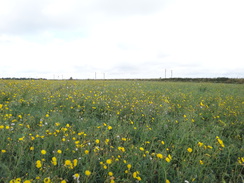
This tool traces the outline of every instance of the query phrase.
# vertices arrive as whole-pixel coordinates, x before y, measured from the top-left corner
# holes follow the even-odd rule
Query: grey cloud
[[[45,12],[45,9],[50,5],[50,1],[44,0],[38,0],[34,1],[30,0],[23,1],[17,1],[13,7],[10,13],[2,15],[0,18],[0,34],[16,34],[20,35],[25,34],[34,34],[38,33],[42,31],[63,30],[72,30],[77,28],[84,27],[89,24],[88,17],[91,16],[85,6],[78,3],[76,7],[75,5],[73,10],[65,12],[61,12],[60,14],[55,15]]]
[[[66,12],[66,9],[56,14],[51,12],[46,12],[47,9],[53,1],[43,0],[25,0],[23,1],[13,1],[14,5],[11,10],[10,13],[1,15],[0,20],[0,34],[35,34],[46,30],[50,31],[55,30],[66,30],[83,29],[87,29],[97,23],[100,23],[111,18],[119,16],[127,16],[140,14],[141,15],[153,13],[162,9],[167,1],[157,0],[115,0],[92,0],[87,2],[83,1],[76,1]],[[55,7],[51,7],[54,8],[55,11]]]
[[[40,1],[29,1],[25,1],[23,2],[17,2],[14,4],[10,13],[2,15],[0,19],[0,33],[7,33],[7,34],[11,33],[13,34],[25,32],[30,32],[38,28],[36,27],[41,27],[45,25],[47,20],[47,18],[42,15],[41,14],[41,10],[43,7],[45,3],[40,3]],[[11,10],[10,6],[5,8],[10,8]]]

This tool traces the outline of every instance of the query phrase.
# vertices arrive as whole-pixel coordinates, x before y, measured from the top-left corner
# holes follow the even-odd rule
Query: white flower
[[[79,179],[80,177],[80,175],[76,173],[76,174],[73,175],[73,179],[78,183],[80,183]]]

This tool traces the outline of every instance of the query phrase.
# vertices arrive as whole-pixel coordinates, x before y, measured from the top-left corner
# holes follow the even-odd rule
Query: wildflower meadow
[[[199,183],[224,182],[239,183],[244,181],[244,84],[177,82],[135,81],[83,80],[0,80],[0,182],[19,183],[64,183],[68,182],[81,183],[128,183],[141,182],[154,183],[158,182],[163,183],[195,182]]]

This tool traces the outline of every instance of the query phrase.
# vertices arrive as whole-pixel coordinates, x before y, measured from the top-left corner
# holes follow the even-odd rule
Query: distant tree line
[[[151,78],[145,79],[104,79],[106,80],[121,81],[119,80],[126,81],[146,81],[160,81],[183,82],[203,82],[220,83],[229,83],[244,84],[244,78],[234,78],[222,77],[219,77],[215,78],[155,78],[149,79]],[[45,78],[22,78],[9,77],[5,78],[0,78],[3,80],[48,80]],[[72,76],[71,78],[70,76],[69,80],[73,80]],[[80,79],[75,79],[78,80]],[[84,80],[83,78],[82,80]]]
[[[202,82],[219,83],[229,83],[244,84],[244,78],[231,78],[223,77],[220,77],[216,78],[164,78],[142,79],[109,79],[112,80],[130,80],[147,81],[163,81],[168,82],[166,81],[175,82]]]
[[[220,83],[238,83],[242,84],[244,83],[244,79],[232,78],[222,77],[218,77],[216,78],[169,78],[170,81],[180,81],[195,82],[205,82]]]
[[[18,78],[12,77],[8,77],[6,78],[0,78],[3,80],[48,80],[45,78]]]

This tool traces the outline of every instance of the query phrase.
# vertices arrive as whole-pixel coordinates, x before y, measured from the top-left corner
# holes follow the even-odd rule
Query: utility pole
[[[165,68],[165,80],[166,78],[166,74],[167,70]]]
[[[171,78],[173,78],[173,70],[171,70]]]

